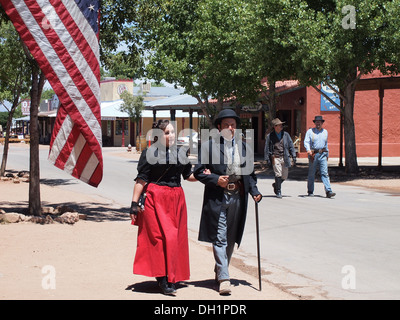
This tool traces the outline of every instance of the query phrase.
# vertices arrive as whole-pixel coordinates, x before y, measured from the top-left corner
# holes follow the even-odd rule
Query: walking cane
[[[257,249],[258,267],[259,287],[259,291],[263,290],[262,289],[261,280],[261,270],[260,253],[260,249],[259,230],[259,220],[258,207],[258,203],[259,202],[255,201],[255,207],[256,223],[256,227],[257,245]]]

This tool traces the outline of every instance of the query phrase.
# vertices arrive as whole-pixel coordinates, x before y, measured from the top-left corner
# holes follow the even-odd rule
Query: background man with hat
[[[307,187],[309,196],[314,196],[314,183],[316,170],[320,169],[321,179],[324,185],[325,190],[327,198],[331,198],[336,195],[331,188],[330,181],[328,173],[328,159],[329,155],[328,142],[328,131],[322,128],[322,126],[325,121],[322,116],[315,116],[314,122],[315,126],[314,128],[310,128],[306,133],[304,141],[304,145],[307,151],[309,162],[308,179],[308,183]]]
[[[259,202],[262,197],[256,186],[257,180],[252,167],[250,174],[245,174],[243,161],[246,157],[246,152],[252,152],[236,133],[236,129],[240,123],[240,119],[232,109],[225,109],[220,112],[215,120],[215,125],[220,133],[217,141],[212,139],[203,143],[198,157],[199,162],[194,169],[194,176],[205,185],[199,235],[199,240],[212,243],[215,262],[215,278],[219,285],[219,294],[227,294],[231,293],[229,272],[228,268],[235,244],[240,245],[245,225],[249,192],[255,201]],[[226,161],[227,157],[232,161]]]
[[[292,157],[294,165],[296,162],[296,152],[291,138],[289,133],[283,131],[283,122],[277,118],[271,121],[273,129],[267,136],[264,151],[264,158],[273,169],[275,178],[275,183],[272,184],[275,193],[278,198],[282,198],[281,189],[282,184],[288,177],[289,168],[291,167],[291,162],[290,157]]]

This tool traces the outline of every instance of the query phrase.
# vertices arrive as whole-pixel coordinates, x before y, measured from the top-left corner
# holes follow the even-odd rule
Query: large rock
[[[60,216],[54,219],[58,222],[62,223],[73,224],[79,221],[79,214],[76,212],[65,212]]]
[[[16,223],[20,221],[21,219],[19,214],[17,213],[11,213],[13,212],[9,213],[2,214],[3,218],[3,222],[8,223]]]
[[[41,210],[42,214],[54,214],[55,210],[53,207],[49,206],[45,206],[41,207]]]
[[[49,214],[45,216],[31,216],[29,219],[30,222],[40,224],[50,224],[54,223],[54,221]]]
[[[30,222],[40,224],[51,224],[55,222],[70,224],[74,224],[80,220],[86,220],[86,214],[81,214],[75,211],[71,208],[66,206],[60,206],[55,210],[51,207],[42,207],[42,216],[27,216],[23,214],[15,213],[6,213],[4,210],[0,209],[0,223],[7,223]],[[63,212],[62,214],[59,212]]]

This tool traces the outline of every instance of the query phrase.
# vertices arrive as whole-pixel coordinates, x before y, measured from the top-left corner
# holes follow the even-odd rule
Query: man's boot
[[[277,198],[282,198],[281,190],[282,178],[280,177],[275,177],[275,185],[276,193],[275,191]]]
[[[274,183],[276,182],[272,183],[272,185],[275,195],[277,194],[276,183]],[[275,179],[276,181],[276,178]]]

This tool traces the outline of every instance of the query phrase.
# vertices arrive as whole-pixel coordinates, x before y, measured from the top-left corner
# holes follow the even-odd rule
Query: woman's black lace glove
[[[139,210],[137,202],[132,201],[131,204],[130,210],[130,214],[132,214],[137,215]]]

